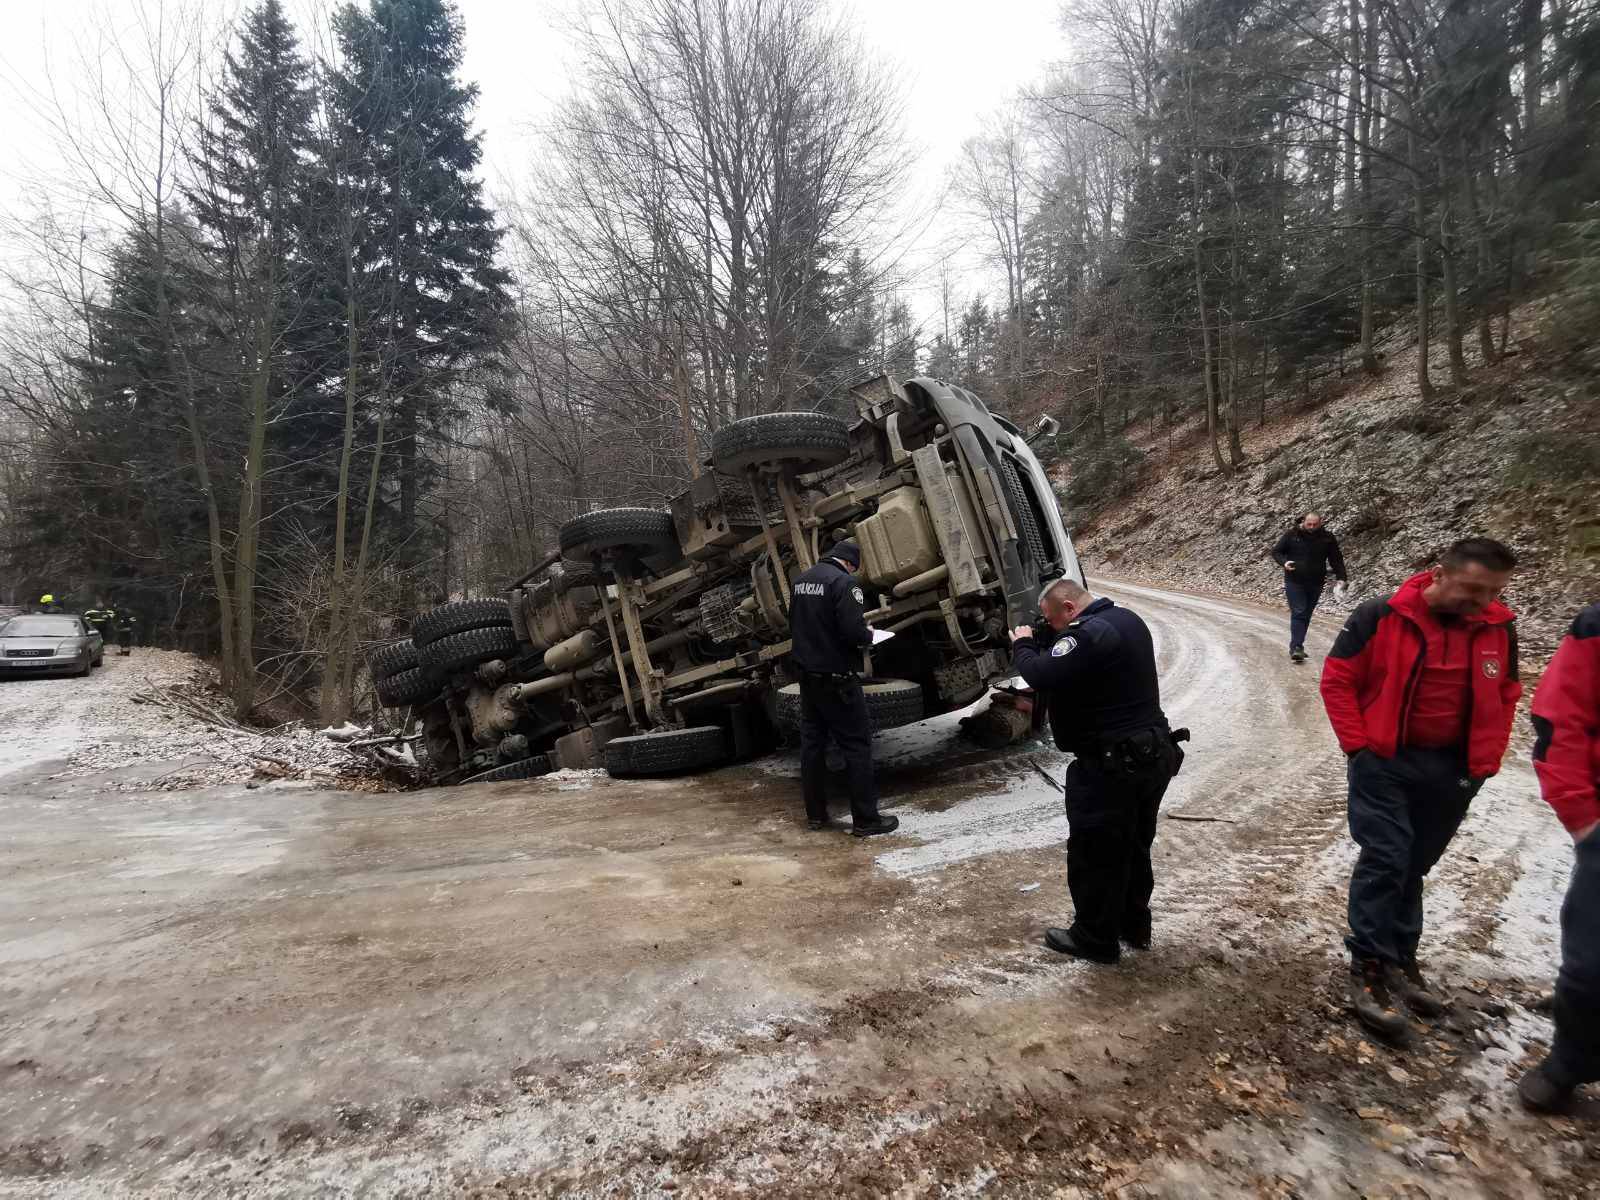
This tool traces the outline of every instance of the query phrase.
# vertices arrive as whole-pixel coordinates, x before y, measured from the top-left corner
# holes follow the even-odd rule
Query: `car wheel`
[[[720,726],[702,726],[683,729],[669,729],[612,739],[605,747],[606,770],[614,777],[650,776],[714,765],[725,761],[728,756],[727,738]]]
[[[830,414],[817,412],[775,412],[748,417],[721,427],[713,434],[712,457],[716,469],[725,474],[740,476],[749,468],[770,465],[789,466],[800,472],[815,471],[841,463],[850,453],[849,427],[846,422]]]

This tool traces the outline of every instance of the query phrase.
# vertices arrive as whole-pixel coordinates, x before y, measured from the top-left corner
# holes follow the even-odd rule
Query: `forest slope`
[[[1469,353],[1470,386],[1459,391],[1437,385],[1448,376],[1442,356],[1433,370],[1438,395],[1425,407],[1418,396],[1412,347],[1398,334],[1376,377],[1349,370],[1303,398],[1269,397],[1268,419],[1243,431],[1246,465],[1229,476],[1217,470],[1202,427],[1182,430],[1169,446],[1165,436],[1130,438],[1144,454],[1137,483],[1126,497],[1092,514],[1071,513],[1086,570],[1149,580],[1183,588],[1281,601],[1281,574],[1268,555],[1274,540],[1305,510],[1318,510],[1341,539],[1351,575],[1350,602],[1384,592],[1431,561],[1452,539],[1474,533],[1499,537],[1514,547],[1521,561],[1507,599],[1520,616],[1525,659],[1542,664],[1576,609],[1600,596],[1600,385],[1584,351],[1552,331],[1560,300],[1546,300],[1520,308],[1512,324],[1511,355],[1488,367]]]

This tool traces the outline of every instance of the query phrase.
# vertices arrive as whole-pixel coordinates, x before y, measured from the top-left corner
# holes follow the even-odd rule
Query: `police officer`
[[[1038,628],[1020,627],[1011,632],[1015,666],[1025,681],[1044,695],[1057,745],[1075,756],[1066,774],[1065,805],[1069,823],[1068,882],[1076,914],[1071,928],[1046,930],[1045,944],[1058,952],[1101,963],[1116,963],[1121,943],[1147,950],[1151,940],[1150,900],[1154,881],[1150,855],[1160,802],[1183,757],[1177,744],[1188,732],[1173,734],[1161,707],[1152,640],[1147,626],[1134,612],[1091,594],[1072,580],[1062,579],[1049,586],[1039,599],[1044,620]]]
[[[864,617],[864,590],[851,579],[861,563],[858,545],[843,540],[830,548],[822,560],[801,575],[792,588],[790,619],[792,643],[791,659],[800,679],[802,706],[801,745],[802,784],[810,830],[831,828],[826,795],[826,754],[830,735],[844,759],[849,781],[854,836],[862,837],[891,832],[899,826],[897,817],[879,815],[871,754],[871,728],[860,676],[862,653],[873,641]]]

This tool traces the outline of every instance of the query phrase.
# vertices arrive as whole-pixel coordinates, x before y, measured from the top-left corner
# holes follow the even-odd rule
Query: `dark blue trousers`
[[[1575,846],[1576,862],[1561,913],[1561,963],[1555,995],[1555,1036],[1547,1068],[1553,1080],[1569,1087],[1600,1080],[1600,833],[1593,833]]]
[[[1290,611],[1290,648],[1303,648],[1311,618],[1324,589],[1325,580],[1321,578],[1310,580],[1298,580],[1290,573],[1285,574],[1285,588]]]
[[[1423,891],[1425,879],[1455,835],[1483,781],[1466,778],[1459,749],[1433,750],[1401,747],[1392,759],[1381,758],[1368,749],[1360,752],[1348,762],[1348,818],[1351,835],[1360,848],[1349,889],[1347,946],[1355,960],[1377,959],[1393,964],[1415,960],[1423,926]]]
[[[809,676],[802,677],[801,769],[804,799],[809,821],[828,821],[826,757],[830,739],[843,756],[848,779],[853,823],[858,826],[875,824],[879,819],[878,799],[873,771],[870,720],[860,680]]]

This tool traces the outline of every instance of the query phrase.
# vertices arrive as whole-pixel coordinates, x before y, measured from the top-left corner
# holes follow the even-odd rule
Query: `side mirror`
[[[1035,427],[1034,432],[1025,439],[1027,444],[1031,445],[1036,441],[1046,438],[1054,438],[1059,432],[1060,427],[1058,421],[1047,415],[1040,417]]]

